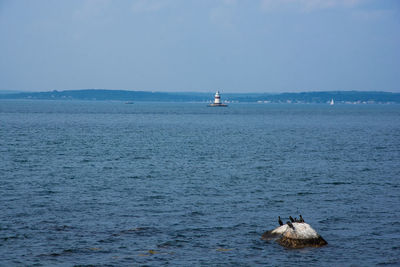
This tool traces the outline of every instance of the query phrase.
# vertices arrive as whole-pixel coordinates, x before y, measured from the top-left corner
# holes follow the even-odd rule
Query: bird
[[[295,222],[293,218],[291,217],[293,216],[289,216],[289,218],[291,222]]]
[[[299,221],[296,216],[294,219],[295,222],[299,222]]]
[[[299,221],[302,223],[304,223],[305,222],[301,214],[299,215],[300,219]]]
[[[293,224],[289,221],[287,221],[287,223],[290,228],[294,229],[294,228]]]
[[[280,216],[278,216],[278,221],[280,226],[284,225],[283,224],[283,222],[281,220]]]

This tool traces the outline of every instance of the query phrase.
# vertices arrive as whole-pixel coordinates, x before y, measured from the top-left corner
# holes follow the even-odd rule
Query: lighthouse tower
[[[216,91],[214,99],[214,102],[208,105],[210,107],[227,107],[227,105],[222,103],[220,99],[220,96],[219,91]]]
[[[214,104],[219,105],[221,104],[220,95],[219,96],[219,91],[216,91],[214,102]]]

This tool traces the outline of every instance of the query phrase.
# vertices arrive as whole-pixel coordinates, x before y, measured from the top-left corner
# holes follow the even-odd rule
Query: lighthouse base
[[[209,107],[226,107],[229,105],[225,104],[219,103],[220,104],[214,103],[207,105]]]

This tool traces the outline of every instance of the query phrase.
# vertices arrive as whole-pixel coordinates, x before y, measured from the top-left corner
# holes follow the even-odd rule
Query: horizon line
[[[254,91],[246,92],[241,91],[231,92],[219,89],[212,91],[167,91],[145,90],[119,89],[92,88],[82,88],[80,89],[57,89],[41,91],[25,91],[4,89],[0,89],[0,92],[7,92],[11,94],[14,93],[43,93],[56,92],[77,91],[92,90],[115,91],[136,92],[159,93],[171,93],[175,94],[184,93],[202,93],[206,94],[213,93],[216,91],[220,91],[224,94],[281,94],[292,93],[296,94],[307,93],[331,93],[350,92],[371,93],[375,92],[384,93],[390,93],[399,94],[400,92],[393,91],[373,90],[335,90],[323,91],[325,90],[293,91],[271,92],[266,91],[258,92]]]

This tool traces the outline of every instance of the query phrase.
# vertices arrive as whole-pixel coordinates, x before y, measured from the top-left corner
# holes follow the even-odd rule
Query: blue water
[[[233,104],[226,108],[209,108],[199,103],[137,103],[130,105],[118,102],[0,101],[0,266],[71,266],[75,265],[116,266],[191,266],[343,266],[400,265],[400,105],[299,105]],[[277,226],[277,218],[300,215],[329,242],[326,247],[297,250],[283,248],[276,243],[259,240],[262,233]]]

